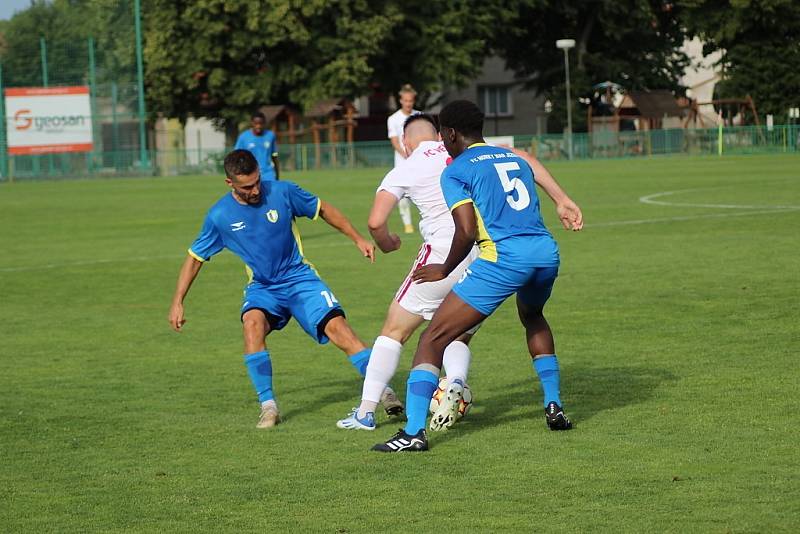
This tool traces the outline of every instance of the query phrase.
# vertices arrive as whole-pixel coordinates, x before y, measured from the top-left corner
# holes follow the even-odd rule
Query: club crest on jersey
[[[271,209],[266,213],[266,217],[269,222],[273,223],[277,222],[279,217],[278,213],[275,209]]]

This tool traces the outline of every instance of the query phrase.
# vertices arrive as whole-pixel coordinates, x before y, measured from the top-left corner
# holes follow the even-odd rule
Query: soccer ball
[[[437,390],[434,392],[429,405],[429,410],[432,415],[438,408],[441,401],[445,398],[447,385],[447,378],[444,377],[440,379]],[[457,419],[460,419],[466,415],[470,409],[473,401],[471,390],[467,384],[464,384],[463,397],[459,404],[457,415]]]

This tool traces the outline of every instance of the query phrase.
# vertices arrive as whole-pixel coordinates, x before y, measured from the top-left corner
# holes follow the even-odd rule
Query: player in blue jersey
[[[266,119],[263,113],[259,112],[254,112],[251,117],[251,128],[239,134],[234,148],[248,150],[255,156],[261,171],[261,177],[262,181],[279,180],[278,150],[275,133],[266,128]]]
[[[272,363],[265,344],[265,337],[273,331],[282,329],[293,316],[305,331],[320,344],[331,341],[349,357],[350,361],[363,377],[369,360],[370,351],[352,330],[334,294],[305,259],[295,223],[295,217],[321,218],[353,241],[364,257],[374,262],[374,245],[363,238],[339,210],[291,182],[262,181],[256,160],[248,150],[233,150],[224,160],[227,184],[231,189],[208,212],[199,235],[190,248],[180,272],[168,319],[173,329],[180,332],[185,322],[183,301],[202,266],[225,247],[243,260],[249,275],[241,309],[245,352],[244,359],[251,380],[262,406],[258,428],[269,428],[278,423],[280,418],[272,387]],[[402,411],[402,406],[388,387],[381,400],[388,414]]]
[[[481,252],[437,310],[429,326],[421,336],[407,383],[406,412],[409,418],[405,428],[372,450],[384,452],[423,451],[429,449],[425,428],[430,398],[437,387],[444,349],[456,338],[485,319],[508,297],[515,293],[520,320],[525,328],[528,348],[542,385],[547,426],[552,430],[566,430],[573,426],[561,409],[558,366],[552,333],[543,313],[543,308],[549,297],[558,272],[559,254],[555,241],[543,224],[531,169],[527,161],[511,150],[487,145],[482,137],[483,114],[474,103],[462,100],[451,102],[443,108],[439,116],[442,141],[453,160],[441,176],[442,191],[453,216],[456,228],[449,254],[444,264],[425,265],[415,271],[413,278],[418,284],[442,280],[464,259],[476,241]],[[554,201],[560,218],[567,229],[580,230],[583,224],[580,210],[551,178],[541,185]],[[454,380],[448,383],[445,398],[431,418],[431,430],[440,430],[453,425],[464,385]]]

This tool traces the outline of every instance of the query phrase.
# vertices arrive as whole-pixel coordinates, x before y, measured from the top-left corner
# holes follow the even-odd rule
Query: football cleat
[[[464,395],[464,386],[457,382],[453,382],[448,385],[443,399],[433,414],[429,426],[432,431],[438,431],[450,428],[456,422],[458,415],[459,407]]]
[[[390,416],[396,416],[401,415],[404,411],[403,403],[399,399],[396,394],[388,385],[384,390],[381,396],[380,402],[383,406],[387,415]]]
[[[276,426],[280,421],[280,415],[276,405],[273,402],[262,407],[260,418],[256,426],[258,429],[270,428]]]
[[[546,423],[549,429],[553,431],[568,430],[572,428],[572,424],[571,422],[564,413],[561,407],[556,402],[550,402],[545,409],[546,419]]]
[[[366,430],[371,431],[376,428],[374,417],[374,413],[370,412],[366,413],[365,417],[359,418],[357,414],[359,408],[353,408],[351,413],[345,418],[337,421],[336,426],[341,429],[358,430]]]
[[[424,429],[422,429],[415,435],[409,435],[401,428],[397,433],[384,443],[379,443],[373,446],[371,450],[381,452],[419,452],[428,450],[428,440]]]
[[[405,224],[404,227],[404,233],[409,234],[413,234],[414,232],[414,226],[411,224]]]

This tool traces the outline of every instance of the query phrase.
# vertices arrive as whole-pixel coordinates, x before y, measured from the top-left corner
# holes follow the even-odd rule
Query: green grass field
[[[800,363],[800,159],[797,155],[556,163],[549,168],[582,207],[588,227],[578,234],[558,229],[549,200],[543,199],[545,219],[562,247],[562,270],[546,313],[554,329],[562,370],[562,399],[577,428],[567,433],[550,433],[544,426],[538,382],[531,368],[513,304],[506,302],[476,336],[470,382],[476,401],[471,414],[448,433],[431,435],[431,452],[418,455],[380,455],[367,449],[394,432],[400,423],[380,418],[377,432],[344,432],[333,425],[358,401],[361,381],[334,346],[318,347],[294,324],[268,338],[275,369],[275,388],[286,422],[270,432],[254,429],[259,411],[242,362],[239,308],[244,272],[239,260],[225,252],[205,267],[188,297],[185,333],[173,333],[165,320],[178,269],[209,205],[226,190],[220,176],[0,184],[0,531],[295,532],[519,532],[767,532],[800,530]],[[348,241],[321,222],[301,221],[306,253],[341,300],[355,329],[370,343],[378,333],[387,306],[417,252],[418,236],[406,240],[402,249],[369,265]],[[289,176],[345,211],[362,229],[381,170]],[[402,392],[415,338],[406,351],[395,384]]]

